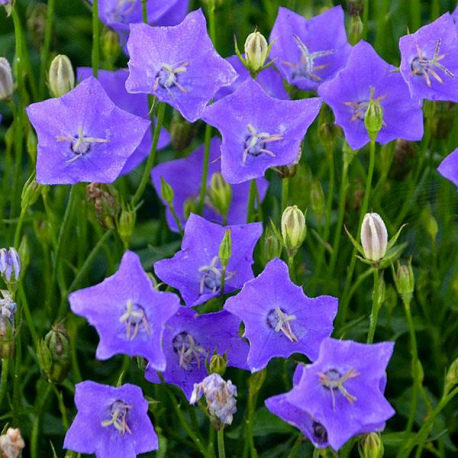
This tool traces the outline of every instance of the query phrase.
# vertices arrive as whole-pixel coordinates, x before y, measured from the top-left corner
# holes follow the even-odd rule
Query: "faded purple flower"
[[[320,296],[316,298],[308,298],[303,292],[302,288],[294,284],[290,279],[287,265],[277,258],[268,263],[265,269],[259,276],[245,284],[241,292],[227,300],[224,309],[240,318],[245,324],[245,336],[250,342],[250,349],[247,362],[252,372],[256,372],[264,368],[273,357],[280,357],[287,358],[296,352],[304,354],[313,361],[317,358],[321,342],[324,338],[329,337],[333,329],[333,320],[337,312],[338,299],[330,296]]]
[[[347,41],[344,19],[344,14],[341,5],[328,10],[321,14],[308,20],[302,16],[288,9],[280,7],[270,37],[272,45],[270,57],[275,60],[276,66],[289,82],[303,90],[315,90],[321,83],[334,77],[339,70],[344,67],[348,59],[351,49]]]
[[[426,99],[458,102],[458,40],[457,31],[451,15],[446,13],[433,22],[421,28],[415,33],[401,37],[399,44],[402,59],[400,68],[401,73],[409,88],[412,97],[419,99]]]
[[[188,121],[193,122],[200,118],[206,105],[220,88],[230,84],[236,79],[237,74],[230,64],[217,54],[207,33],[205,17],[200,9],[187,15],[182,23],[174,27],[153,27],[143,24],[131,24],[131,33],[127,45],[130,57],[129,64],[130,74],[126,83],[127,91],[134,93],[152,93],[160,100],[169,104],[180,112]]]
[[[163,163],[152,169],[151,176],[156,192],[161,196],[161,176],[174,190],[173,206],[181,223],[185,225],[184,206],[187,201],[199,202],[201,185],[204,154],[204,144],[187,157]],[[227,224],[241,224],[246,221],[249,193],[249,182],[232,186],[232,198],[227,217]],[[221,140],[215,137],[211,140],[207,184],[209,188],[213,174],[221,172],[220,152]],[[211,202],[207,192],[204,209],[203,217],[211,222],[224,223],[221,215]],[[264,198],[269,184],[263,177],[256,180],[258,192],[261,202]],[[164,204],[167,208],[166,212],[167,222],[172,231],[178,232],[177,224],[167,204],[161,197]]]
[[[131,94],[126,91],[125,85],[128,75],[126,70],[121,69],[116,71],[99,70],[97,78],[109,97],[117,107],[125,111],[140,117],[147,119],[149,111],[147,94]],[[128,173],[138,166],[150,153],[152,141],[152,134],[151,129],[147,129],[142,141],[134,153],[130,156],[122,170],[121,175]],[[170,136],[166,129],[162,128],[160,134],[157,149],[159,150],[167,146],[170,142]],[[77,69],[77,80],[84,80],[92,76],[92,68],[88,67],[81,67]]]
[[[203,218],[192,213],[186,224],[181,249],[173,258],[159,261],[155,263],[154,268],[156,275],[165,283],[179,290],[187,306],[196,306],[203,303],[220,294],[222,268],[219,256],[219,248],[226,231],[231,229],[232,245],[232,255],[226,269],[224,289],[224,293],[231,293],[242,287],[245,282],[253,278],[252,266],[253,262],[253,250],[262,232],[262,223],[256,223],[228,226],[224,227],[207,221]]]
[[[188,399],[190,399],[194,385],[200,382],[208,375],[206,367],[215,350],[219,355],[227,354],[228,366],[236,367],[240,369],[247,369],[246,361],[248,352],[248,345],[239,335],[240,320],[236,317],[225,311],[200,315],[190,308],[183,307],[167,322],[163,342],[163,346],[167,360],[166,370],[161,373],[166,383],[173,384],[181,388]],[[144,376],[152,383],[161,383],[156,371],[148,365]]]
[[[458,187],[458,149],[453,152],[443,160],[438,169],[441,174],[442,175],[453,183]]]
[[[148,403],[144,397],[142,391],[138,386],[127,384],[117,388],[90,381],[84,381],[75,386],[75,403],[78,410],[77,414],[65,437],[64,444],[65,449],[85,454],[95,454],[97,458],[111,458],[119,455],[125,458],[134,458],[139,454],[158,449],[158,439],[151,421],[148,416]]]
[[[99,82],[92,77],[84,81],[71,91],[60,98],[51,99],[30,105],[27,109],[28,116],[38,135],[38,152],[36,170],[36,181],[41,184],[74,184],[78,182],[89,182],[112,183],[118,177],[129,158],[138,147],[150,125],[150,122],[119,109],[110,99]]]
[[[72,311],[76,314],[85,317],[97,330],[100,340],[96,353],[98,359],[105,360],[116,354],[125,354],[131,356],[141,356],[147,359],[156,370],[164,370],[166,366],[166,359],[162,346],[162,337],[166,321],[177,312],[180,306],[180,302],[178,296],[172,293],[155,291],[152,282],[142,268],[139,256],[128,250],[123,257],[118,271],[112,276],[107,278],[100,284],[77,291],[70,294],[69,300]]]
[[[413,141],[420,140],[423,135],[423,116],[420,102],[411,98],[408,88],[400,74],[395,72],[396,68],[382,60],[368,42],[360,41],[352,50],[347,65],[334,79],[319,86],[318,93],[333,110],[337,124],[343,128],[346,140],[352,149],[360,149],[369,142],[369,137],[363,120],[371,98],[379,103],[383,112],[383,125],[377,137],[377,143],[384,144],[396,139],[403,139]]]
[[[335,450],[339,449],[352,437],[356,435],[383,430],[386,421],[396,413],[383,395],[386,384],[386,367],[392,354],[394,343],[388,342],[370,345],[327,338],[322,342],[319,357],[315,363],[296,369],[293,389],[287,393],[267,399],[266,404],[270,411],[297,427],[319,448],[330,446]]]
[[[4,278],[6,282],[10,282],[11,280],[16,281],[20,278],[21,264],[18,252],[13,246],[8,249],[4,248],[0,249],[0,273]]]
[[[221,150],[221,164],[222,174],[228,183],[235,184],[261,177],[268,168],[272,167],[292,164],[296,161],[300,151],[301,142],[308,128],[318,114],[322,101],[318,98],[313,98],[295,101],[278,100],[268,96],[256,81],[249,79],[240,85],[234,93],[225,97],[206,109],[203,118],[207,122],[215,127],[221,132],[223,140]]]
[[[283,78],[279,72],[273,67],[269,67],[261,72],[260,72],[256,80],[268,95],[274,98],[285,100],[289,100],[289,95],[284,86]],[[238,73],[238,78],[229,86],[224,87],[219,90],[215,96],[215,102],[226,96],[233,93],[245,80],[252,78],[249,72],[240,60],[236,54],[226,59]]]

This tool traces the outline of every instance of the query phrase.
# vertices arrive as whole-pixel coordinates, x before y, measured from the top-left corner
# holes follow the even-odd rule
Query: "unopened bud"
[[[103,54],[105,59],[109,65],[114,65],[115,62],[120,53],[119,38],[118,34],[112,30],[107,30],[102,37],[102,48]]]
[[[458,358],[453,361],[448,370],[446,375],[445,386],[445,392],[447,393],[456,385],[458,385]]]
[[[174,192],[171,186],[167,183],[165,179],[161,176],[161,195],[165,202],[169,204],[169,205],[173,205],[174,193]]]
[[[252,374],[249,380],[249,396],[253,396],[260,391],[266,379],[267,372],[265,368],[261,370]]]
[[[197,214],[199,209],[199,207],[198,203],[195,198],[190,197],[186,200],[184,204],[183,211],[185,220],[186,219],[188,219],[191,213],[193,213]]]
[[[261,70],[265,63],[268,57],[269,53],[269,46],[264,36],[260,32],[255,31],[248,36],[245,42],[245,55],[247,63],[251,73],[256,74]]]
[[[171,143],[174,149],[178,151],[182,151],[188,147],[196,136],[197,132],[198,123],[191,123],[184,119],[178,110],[174,110],[170,127],[170,133]]]
[[[50,92],[53,97],[60,97],[69,92],[75,87],[75,77],[72,65],[69,58],[65,55],[57,55],[51,63],[49,73],[49,84]]]
[[[263,251],[264,259],[263,259],[265,265],[270,261],[275,258],[279,258],[281,255],[283,247],[281,236],[278,232],[278,229],[273,230],[272,228],[268,226],[265,231],[264,240],[264,253]]]
[[[388,243],[388,235],[384,220],[376,213],[367,213],[364,217],[361,229],[361,241],[365,258],[370,261],[376,262],[381,260],[385,255]]]
[[[383,110],[380,104],[380,100],[374,98],[375,89],[371,86],[371,95],[368,106],[364,116],[364,121],[367,132],[371,141],[375,141],[379,133],[383,126]]]
[[[357,43],[361,40],[364,29],[364,25],[359,15],[355,16],[352,16],[350,20],[350,29],[349,33],[350,37],[350,41],[353,45]]]
[[[227,360],[225,356],[217,355],[219,354],[214,354],[211,358],[209,368],[209,373],[216,373],[222,376],[225,374],[227,366]]]
[[[2,457],[7,458],[20,458],[22,449],[25,447],[25,443],[18,428],[8,428],[6,434],[0,435],[0,450],[2,453]]]
[[[359,453],[361,458],[382,458],[384,454],[384,448],[382,440],[380,434],[376,433],[369,433],[361,437],[359,445]]]
[[[227,266],[230,258],[231,258],[232,254],[232,245],[231,230],[227,229],[221,242],[219,249],[219,258],[222,266],[225,267]]]
[[[364,0],[347,0],[347,9],[348,13],[352,16],[361,16],[364,10]]]
[[[7,59],[0,56],[0,100],[6,100],[10,98],[13,93],[13,79],[11,67]]]
[[[0,290],[0,358],[7,359],[12,358],[14,353],[14,339],[16,327],[15,316],[17,310],[17,306],[9,292],[4,290]]]
[[[408,265],[398,263],[398,267],[394,278],[396,287],[399,294],[402,298],[410,299],[413,295],[415,284],[415,280],[411,262],[409,261]]]
[[[226,182],[221,173],[214,173],[211,178],[210,185],[208,193],[209,198],[213,206],[217,209],[224,219],[226,219],[232,200],[232,186]]]
[[[321,224],[323,217],[325,209],[325,201],[324,192],[320,181],[315,179],[311,181],[310,199],[312,210],[316,214],[319,224]]]
[[[290,206],[285,209],[282,216],[281,225],[281,231],[284,245],[286,249],[292,253],[296,251],[302,244],[305,239],[307,230],[304,213],[296,206]]]
[[[20,276],[21,266],[19,255],[16,249],[12,247],[8,249],[4,248],[0,249],[0,273],[3,277],[6,283],[10,283],[17,282]]]
[[[125,248],[127,249],[129,245],[130,239],[134,230],[136,222],[136,214],[135,209],[131,208],[124,208],[121,212],[118,222],[117,229],[118,227],[118,232],[123,242]]]
[[[44,186],[37,183],[34,177],[30,177],[24,186],[21,197],[21,207],[24,211],[33,205],[37,200],[41,194],[42,189]]]
[[[108,184],[92,183],[86,187],[86,199],[90,204],[93,207],[96,218],[99,224],[106,229],[113,229],[116,225],[116,220],[119,214],[120,209],[119,204],[119,195],[116,189],[112,186]]]
[[[27,235],[28,234],[23,235],[23,236],[19,245],[18,251],[19,257],[21,261],[21,271],[23,275],[25,271],[26,271],[30,263],[30,250],[29,239]]]
[[[429,211],[425,209],[423,212],[422,216],[424,225],[427,233],[430,237],[433,242],[437,241],[436,240],[437,234],[439,230],[438,224],[436,219]]]

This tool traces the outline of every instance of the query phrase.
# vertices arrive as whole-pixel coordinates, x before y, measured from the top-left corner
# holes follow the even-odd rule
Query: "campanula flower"
[[[70,294],[69,300],[72,311],[76,314],[85,317],[97,330],[100,340],[96,353],[98,359],[105,360],[116,354],[125,354],[131,356],[141,356],[147,359],[156,370],[164,370],[166,365],[166,359],[162,346],[162,337],[166,321],[175,314],[179,307],[179,297],[172,293],[155,291],[152,282],[142,268],[139,256],[128,250],[123,257],[118,271],[112,276],[107,278],[100,284],[77,291]]]
[[[365,123],[365,116],[369,106],[377,106],[383,117],[381,129],[378,133],[376,141],[381,144],[385,144],[393,140],[402,139],[413,141],[420,140],[423,135],[423,115],[419,101],[411,98],[408,88],[403,79],[394,66],[390,65],[380,58],[371,45],[361,40],[352,50],[346,67],[333,79],[319,86],[318,93],[333,110],[337,124],[343,128],[346,140],[352,149],[360,149],[369,142],[369,136]]]
[[[216,350],[220,355],[226,354],[229,366],[236,367],[242,369],[247,369],[246,361],[248,352],[248,344],[239,337],[240,320],[226,311],[199,315],[193,309],[182,307],[167,323],[164,334],[163,345],[167,360],[166,370],[161,373],[166,383],[173,384],[181,388],[189,400],[193,390],[194,384],[201,382],[208,374],[206,366],[210,363],[210,359]],[[145,374],[146,378],[153,383],[161,383],[156,371],[148,364]]]
[[[289,99],[289,95],[284,86],[282,76],[274,67],[270,66],[260,72],[256,79],[256,80],[268,95],[274,98],[285,100]],[[237,54],[226,59],[236,71],[238,75],[237,79],[229,86],[221,88],[215,95],[215,102],[226,96],[233,93],[245,80],[252,78],[248,70],[239,59]]]
[[[266,400],[267,408],[289,423],[299,428],[312,442],[317,449],[330,446],[335,450],[339,449],[352,437],[356,435],[383,430],[386,421],[396,413],[384,396],[386,381],[386,367],[392,354],[394,344],[390,342],[369,345],[326,338],[322,342],[318,359],[312,364],[297,368],[293,382],[293,389],[289,392]]]
[[[296,161],[300,151],[301,142],[308,128],[318,114],[322,102],[318,97],[295,101],[274,99],[266,94],[259,84],[251,79],[246,79],[237,89],[234,93],[223,98],[206,109],[203,118],[208,123],[216,127],[222,133],[221,160],[222,174],[228,183],[237,184],[256,178],[262,177],[267,169],[272,167],[292,164]]]
[[[333,329],[333,321],[337,312],[338,300],[330,296],[320,296],[316,298],[308,298],[303,292],[302,288],[294,284],[290,279],[287,265],[277,258],[268,263],[265,269],[259,276],[245,284],[241,292],[227,300],[224,309],[240,318],[245,324],[245,336],[250,342],[250,349],[247,362],[252,372],[256,372],[264,368],[273,357],[280,357],[287,358],[294,353],[300,353],[304,354],[313,361],[317,358],[321,341],[330,335]]]
[[[127,45],[130,57],[129,64],[130,74],[126,83],[127,91],[133,93],[147,93],[155,95],[159,100],[169,104],[180,112],[188,121],[193,122],[200,118],[206,105],[220,88],[230,84],[236,79],[237,74],[230,64],[217,54],[207,32],[205,17],[200,9],[187,15],[182,23],[174,27],[151,27],[145,24],[131,24],[131,32]]]
[[[454,22],[450,14],[446,13],[433,22],[421,28],[417,32],[401,37],[399,44],[402,59],[400,68],[401,73],[409,88],[412,97],[420,99],[440,100],[458,102],[458,37]]]
[[[0,273],[4,279],[7,283],[16,281],[19,279],[21,270],[21,264],[18,252],[13,246],[8,249],[4,248],[0,249]]]
[[[453,183],[458,187],[458,149],[453,152],[443,160],[438,169],[441,174],[442,175]]]
[[[127,71],[122,69],[117,71],[99,70],[97,78],[108,95],[115,105],[121,109],[134,115],[147,119],[149,111],[147,94],[131,94],[126,91],[125,85],[128,75]],[[121,175],[128,173],[138,166],[150,153],[152,141],[152,134],[151,129],[147,129],[142,141],[138,147],[127,161],[121,172]],[[170,142],[170,136],[166,129],[162,127],[159,138],[157,148],[159,150],[167,146]],[[84,80],[92,76],[92,68],[88,67],[81,67],[77,69],[77,80]]]
[[[138,147],[150,125],[149,121],[133,115],[116,107],[97,80],[92,77],[85,80],[74,89],[60,98],[55,98],[32,104],[27,109],[27,114],[38,135],[38,150],[36,170],[36,181],[40,184],[74,184],[78,182],[90,182],[113,183],[121,172],[127,161]]]
[[[148,416],[148,403],[139,387],[131,384],[126,384],[117,388],[90,381],[85,381],[75,385],[75,403],[78,410],[77,414],[65,437],[64,444],[65,449],[85,454],[95,454],[97,458],[111,458],[119,455],[125,458],[135,458],[137,455],[158,449],[158,439],[151,421]]]
[[[277,17],[270,36],[270,41],[272,45],[270,56],[275,59],[275,64],[290,84],[294,85],[303,90],[314,90],[325,81],[333,78],[340,69],[344,67],[349,56],[351,48],[347,41],[344,19],[344,13],[341,5],[328,10],[321,14],[308,20],[301,15],[283,7],[279,8]]]
[[[256,223],[228,226],[224,227],[207,221],[203,218],[192,213],[186,224],[181,249],[173,258],[159,261],[155,263],[154,268],[156,275],[165,283],[179,290],[187,306],[196,306],[203,303],[220,294],[221,282],[223,272],[219,255],[219,248],[227,229],[231,229],[232,247],[232,255],[226,268],[224,288],[224,293],[231,293],[242,287],[245,282],[253,278],[252,266],[253,262],[253,250],[262,232],[262,223]]]
[[[187,203],[192,202],[197,205],[199,198],[201,186],[204,155],[204,146],[202,145],[194,151],[187,157],[163,163],[153,168],[151,176],[156,191],[160,196],[161,184],[161,177],[171,186],[174,192],[173,205],[176,213],[183,226],[186,220],[184,208]],[[211,140],[207,184],[207,192],[203,215],[205,219],[212,222],[223,223],[223,217],[212,201],[209,188],[215,174],[221,174],[220,154],[221,140],[215,137]],[[241,224],[246,221],[249,193],[249,182],[230,186],[232,190],[232,197],[226,218],[228,224]],[[260,177],[257,181],[257,188],[260,201],[264,199],[268,186],[268,181]],[[167,205],[166,215],[168,224],[172,231],[178,232],[177,224]],[[164,205],[167,204],[161,196]]]

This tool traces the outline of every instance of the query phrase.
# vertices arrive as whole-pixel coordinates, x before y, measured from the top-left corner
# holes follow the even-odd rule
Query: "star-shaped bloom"
[[[447,12],[435,21],[421,28],[415,33],[401,37],[399,44],[402,59],[400,68],[401,73],[409,88],[412,97],[419,99],[426,99],[458,102],[458,34],[452,16]]]
[[[163,163],[157,166],[152,170],[151,175],[156,192],[161,196],[161,177],[174,189],[174,197],[173,201],[174,209],[182,225],[186,223],[184,207],[187,201],[199,202],[204,154],[204,145],[194,151],[187,157]],[[220,139],[215,137],[211,141],[207,185],[207,193],[203,215],[205,219],[212,222],[223,223],[223,218],[211,201],[209,188],[213,175],[221,172],[220,151],[221,143]],[[231,186],[232,197],[227,216],[227,224],[243,224],[246,220],[249,195],[249,182]],[[263,178],[256,179],[258,195],[261,201],[264,199],[269,183]],[[177,224],[168,206],[162,197],[160,198],[167,207],[166,216],[168,225],[173,231],[178,232]]]
[[[333,110],[337,124],[343,128],[346,140],[352,149],[359,149],[369,142],[369,137],[363,120],[371,99],[381,107],[383,114],[383,125],[376,140],[379,144],[385,144],[393,140],[402,139],[413,141],[420,140],[423,135],[423,115],[419,101],[411,98],[408,88],[399,72],[395,72],[396,68],[380,58],[371,45],[361,40],[352,50],[346,67],[338,73],[336,77],[320,86],[318,92],[323,99]]]
[[[339,449],[352,437],[356,435],[383,430],[386,421],[396,413],[384,396],[386,381],[386,368],[391,357],[394,344],[389,342],[370,345],[332,339],[328,338],[322,341],[319,357],[315,363],[302,367],[296,371],[293,388],[290,392],[267,399],[266,404],[271,411],[289,423],[297,427],[319,448],[330,446],[335,450]]]
[[[131,94],[126,91],[125,85],[128,75],[127,71],[122,69],[117,71],[99,70],[97,78],[108,95],[118,108],[147,120],[149,111],[148,104],[148,99],[146,94]],[[121,172],[121,175],[128,173],[138,166],[150,153],[152,141],[152,134],[151,129],[147,129],[142,141],[138,147],[127,161]],[[162,128],[160,134],[157,147],[158,150],[166,147],[170,142],[170,136],[166,129]],[[84,80],[92,76],[92,68],[88,67],[81,67],[77,69],[77,80]]]
[[[256,223],[228,226],[224,227],[210,222],[199,216],[191,214],[186,224],[181,249],[173,258],[159,261],[155,263],[154,268],[156,275],[165,283],[179,290],[187,306],[196,306],[203,303],[220,294],[221,282],[223,273],[219,255],[219,248],[222,240],[227,230],[231,230],[232,248],[232,255],[226,268],[224,287],[224,293],[231,293],[242,287],[244,283],[254,277],[252,269],[254,248],[262,233],[262,223]]]
[[[438,169],[441,174],[442,175],[453,183],[458,187],[458,149],[453,152],[443,160]]]
[[[206,109],[203,118],[208,123],[214,126],[221,132],[223,140],[221,150],[221,164],[222,174],[228,183],[235,184],[261,177],[268,168],[278,166],[289,165],[295,162],[300,152],[301,142],[308,128],[319,113],[321,102],[320,98],[312,98],[294,101],[274,99],[266,94],[258,83],[249,78],[240,85],[234,93],[223,98]]]
[[[256,80],[268,95],[274,98],[285,100],[289,100],[289,95],[284,86],[282,75],[273,67],[271,66],[260,72]],[[233,55],[226,59],[236,71],[239,77],[231,85],[220,89],[215,96],[215,102],[226,96],[233,93],[245,80],[252,78],[247,68],[243,64],[237,55]]]
[[[276,66],[289,82],[303,90],[315,90],[321,83],[334,77],[339,70],[344,67],[350,54],[351,48],[347,41],[344,19],[344,13],[341,6],[336,6],[319,15],[308,20],[302,16],[288,9],[280,7],[270,36],[271,48],[270,57],[275,60]]]
[[[155,290],[151,281],[143,269],[139,257],[131,251],[127,251],[122,258],[119,270],[112,276],[107,278],[100,284],[74,292],[68,297],[72,311],[76,314],[85,317],[97,330],[100,340],[96,353],[98,359],[105,360],[116,354],[125,354],[131,356],[141,356],[149,360],[150,364],[158,370],[165,370],[166,359],[162,346],[162,337],[166,321],[177,312],[180,305],[179,297],[173,293],[161,292]]]
[[[330,296],[320,296],[316,298],[308,298],[303,292],[302,288],[294,284],[290,279],[287,265],[277,258],[268,263],[264,271],[256,278],[246,283],[239,294],[228,299],[225,304],[224,309],[240,318],[245,324],[245,336],[250,342],[250,350],[247,362],[252,372],[256,372],[264,368],[273,357],[280,357],[287,358],[295,353],[305,354],[312,362],[317,358],[321,341],[325,338],[329,337],[333,329],[333,320],[337,313],[338,299]]]
[[[148,403],[139,387],[131,384],[126,384],[117,388],[96,383],[92,381],[85,381],[75,385],[75,403],[78,410],[77,414],[65,437],[64,444],[65,449],[85,454],[95,454],[97,458],[111,458],[117,456],[125,458],[135,458],[137,455],[158,449],[158,439],[151,421],[148,416]]]
[[[129,92],[136,93],[152,93],[160,100],[169,104],[180,112],[188,121],[193,122],[200,118],[206,105],[220,88],[230,84],[236,79],[237,74],[230,64],[216,53],[207,31],[205,17],[200,9],[187,15],[182,23],[174,27],[153,27],[143,24],[132,24],[127,46],[130,57],[129,63],[130,75],[127,80],[126,87]]]
[[[36,181],[41,184],[74,184],[78,182],[90,182],[113,183],[121,172],[127,161],[138,147],[150,125],[149,121],[124,111],[115,106],[98,81],[92,77],[84,81],[71,91],[60,98],[50,99],[30,105],[27,109],[27,114],[38,135],[38,150],[36,170]]]
[[[190,400],[195,383],[199,383],[208,375],[206,367],[215,351],[220,355],[226,354],[229,366],[236,367],[242,369],[247,369],[246,361],[248,352],[248,344],[239,335],[240,320],[236,317],[225,311],[200,315],[190,308],[182,307],[167,323],[164,335],[163,345],[167,360],[166,370],[161,374],[166,382],[179,386]],[[148,365],[145,375],[148,380],[154,383],[161,383],[156,371]]]

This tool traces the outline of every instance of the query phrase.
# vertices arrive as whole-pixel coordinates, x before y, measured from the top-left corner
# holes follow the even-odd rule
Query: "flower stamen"
[[[89,137],[84,136],[82,127],[80,126],[78,129],[78,137],[66,136],[56,136],[56,140],[59,142],[67,141],[65,142],[71,142],[71,148],[75,156],[70,159],[65,162],[70,163],[75,161],[90,151],[93,143],[98,144],[103,143],[107,143],[110,141],[107,139]]]
[[[183,369],[188,370],[190,365],[195,361],[198,369],[200,369],[201,359],[201,355],[206,355],[206,350],[197,343],[196,342],[191,334],[183,332],[174,337],[172,344],[175,351],[179,357],[179,364]]]
[[[250,155],[255,157],[258,156],[262,153],[266,154],[271,157],[275,158],[276,156],[274,153],[266,148],[266,144],[272,142],[279,141],[283,139],[283,135],[281,134],[258,133],[252,124],[248,124],[247,128],[250,134],[245,141],[245,149],[242,156],[242,165],[245,165],[249,154]]]
[[[341,376],[339,372],[334,369],[330,370],[325,373],[318,372],[318,377],[319,375],[321,385],[326,388],[330,389],[331,393],[333,408],[334,412],[336,410],[335,401],[334,389],[338,389],[347,400],[351,403],[355,402],[357,399],[357,397],[350,394],[343,385],[345,381],[356,377],[361,375],[352,368],[345,375]]]
[[[124,435],[127,432],[132,435],[132,432],[127,423],[126,418],[129,410],[135,406],[125,404],[123,401],[118,400],[113,403],[110,410],[111,419],[102,421],[101,425],[104,427],[107,427],[112,425],[119,431],[120,435]]]
[[[187,93],[188,91],[178,80],[178,75],[185,73],[187,71],[187,67],[191,64],[188,62],[182,62],[177,64],[172,65],[166,64],[162,64],[161,68],[158,73],[156,77],[155,82],[153,86],[153,92],[156,92],[159,86],[163,88],[168,92],[171,97],[176,98],[171,89],[175,86],[184,93]]]
[[[200,295],[204,294],[205,290],[209,289],[213,295],[220,289],[223,272],[222,268],[216,267],[219,262],[219,257],[215,255],[210,264],[211,265],[203,266],[198,269],[201,274],[200,287]],[[229,280],[235,276],[235,272],[226,272],[225,282]]]
[[[276,309],[270,311],[267,318],[269,326],[274,329],[275,332],[283,332],[286,337],[292,342],[297,342],[298,340],[291,327],[290,322],[296,319],[296,315],[289,315],[279,307],[274,308]]]
[[[151,331],[149,324],[146,318],[145,313],[142,307],[138,305],[133,303],[133,301],[129,299],[126,305],[126,312],[121,316],[119,320],[121,323],[125,323],[126,327],[126,336],[128,340],[134,340],[138,334],[140,325],[142,323],[144,327],[147,334],[150,335]]]

